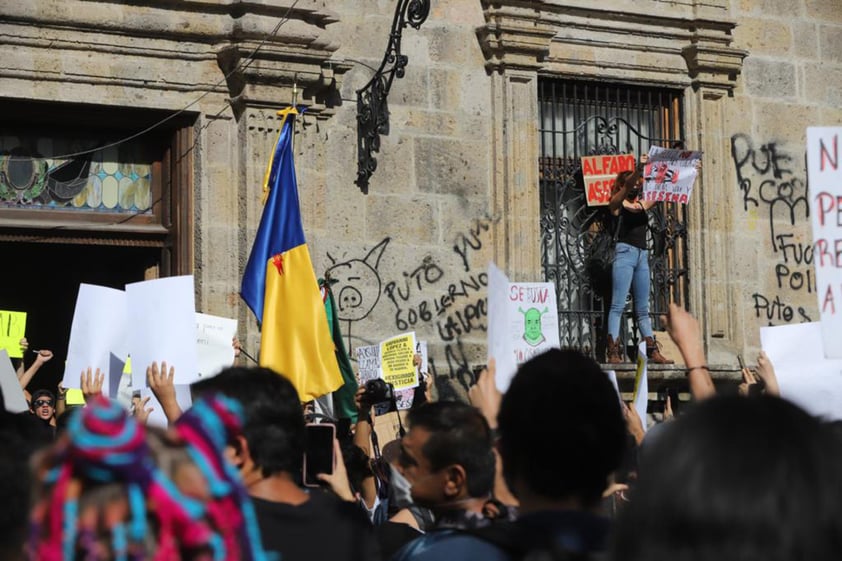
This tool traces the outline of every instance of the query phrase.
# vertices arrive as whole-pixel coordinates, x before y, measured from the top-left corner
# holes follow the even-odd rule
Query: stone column
[[[476,32],[487,60],[486,69],[492,75],[493,141],[492,212],[495,218],[492,228],[493,260],[514,280],[535,280],[542,277],[540,250],[540,213],[538,163],[539,159],[537,84],[541,60],[549,51],[549,44],[556,31],[534,19],[537,12],[521,7],[502,6],[484,0],[483,4],[487,23]]]
[[[728,172],[729,146],[726,104],[733,91],[746,52],[729,46],[694,43],[682,50],[693,82],[686,96],[686,112],[688,129],[695,137],[690,147],[704,151],[704,167],[694,194],[696,203],[689,206],[690,223],[697,226],[688,231],[689,267],[696,278],[690,289],[690,308],[701,321],[708,351],[708,359],[711,364],[728,364],[733,362],[734,353],[744,345],[743,315],[739,312],[740,284],[733,278],[736,264],[732,254],[733,190],[726,188],[731,184]]]

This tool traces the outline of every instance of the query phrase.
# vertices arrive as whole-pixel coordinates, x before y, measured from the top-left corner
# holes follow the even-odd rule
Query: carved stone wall
[[[35,0],[8,4],[0,16],[0,98],[27,98],[52,103],[57,110],[67,103],[177,111],[196,100],[186,111],[194,119],[193,232],[199,307],[211,313],[239,318],[247,350],[257,351],[257,326],[236,293],[260,215],[260,184],[277,130],[275,111],[296,99],[309,108],[296,124],[295,150],[304,225],[317,275],[329,269],[337,277],[343,330],[352,347],[376,342],[397,332],[413,330],[428,343],[440,396],[461,396],[472,379],[471,366],[485,361],[485,266],[492,258],[515,280],[540,280],[537,83],[543,76],[663,87],[684,91],[684,134],[691,147],[705,150],[705,167],[690,206],[691,309],[703,319],[713,362],[732,365],[734,353],[756,350],[760,325],[818,318],[807,275],[812,265],[805,205],[804,128],[814,124],[834,125],[842,121],[842,12],[825,0],[613,0],[596,4],[587,0],[433,0],[430,17],[420,30],[405,30],[403,45],[409,59],[405,77],[396,81],[390,97],[390,132],[384,136],[368,196],[356,188],[356,90],[368,81],[383,55],[395,5],[394,0],[314,0],[250,2],[231,0],[132,1]],[[258,47],[253,63],[238,69]]]

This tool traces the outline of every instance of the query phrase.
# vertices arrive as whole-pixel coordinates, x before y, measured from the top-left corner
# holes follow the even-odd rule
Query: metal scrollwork
[[[598,95],[606,87],[592,84],[584,88],[572,82],[545,81],[541,90],[541,131],[542,152],[539,163],[541,221],[541,263],[546,280],[555,284],[558,302],[561,345],[578,348],[599,358],[603,357],[607,312],[611,297],[610,279],[597,279],[592,274],[585,259],[593,242],[601,232],[613,232],[615,224],[605,206],[588,206],[580,158],[584,156],[633,153],[639,155],[653,145],[665,145],[675,140],[675,128],[667,130],[660,125],[679,118],[673,114],[667,115],[665,107],[679,106],[671,103],[651,103],[659,97],[658,91],[630,89],[628,97],[623,87],[621,97],[615,93]],[[666,311],[669,301],[685,302],[688,284],[686,212],[683,207],[673,204],[659,204],[650,211],[648,242],[651,274],[650,313],[654,317]],[[620,337],[627,342],[634,338],[623,322]]]
[[[364,87],[357,91],[357,115],[358,171],[356,183],[364,194],[368,194],[369,179],[377,167],[377,161],[374,156],[380,149],[380,136],[389,133],[389,115],[387,98],[394,79],[404,77],[408,57],[401,53],[402,31],[408,26],[418,29],[430,14],[430,0],[399,0],[392,25],[388,45],[381,64],[373,77]]]

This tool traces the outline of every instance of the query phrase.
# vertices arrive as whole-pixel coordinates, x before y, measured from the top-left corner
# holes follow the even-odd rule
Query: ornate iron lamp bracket
[[[401,53],[402,30],[408,26],[418,29],[428,17],[430,9],[430,0],[398,0],[386,51],[380,66],[373,77],[364,87],[357,91],[357,122],[358,170],[356,183],[364,194],[368,193],[369,178],[377,168],[377,161],[373,154],[380,150],[380,136],[389,133],[389,115],[387,98],[394,79],[403,77],[408,60],[407,56]]]

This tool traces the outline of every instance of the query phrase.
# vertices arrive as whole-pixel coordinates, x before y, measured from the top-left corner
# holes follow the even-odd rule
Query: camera
[[[394,398],[394,387],[383,379],[377,378],[366,381],[365,386],[365,391],[361,397],[361,401],[369,404],[373,404],[392,401]]]

